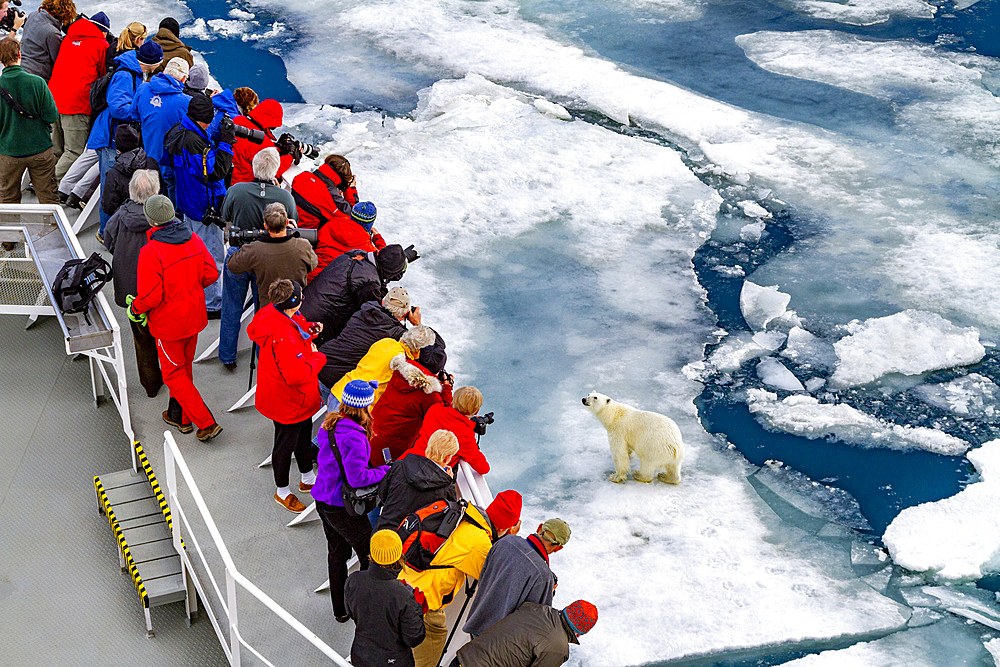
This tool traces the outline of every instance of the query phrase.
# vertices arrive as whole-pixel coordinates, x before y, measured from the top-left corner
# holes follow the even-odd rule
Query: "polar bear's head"
[[[584,406],[588,407],[595,414],[599,413],[603,408],[612,403],[612,398],[594,391],[592,391],[589,395],[581,399]]]

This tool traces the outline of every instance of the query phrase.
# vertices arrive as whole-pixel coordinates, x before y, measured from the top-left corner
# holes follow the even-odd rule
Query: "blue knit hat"
[[[160,63],[163,58],[163,51],[160,45],[150,39],[142,44],[137,51],[137,58],[140,63],[151,65]]]
[[[100,28],[105,32],[110,32],[110,21],[106,13],[102,12],[96,12],[89,20]]]
[[[362,408],[370,406],[374,401],[374,396],[375,390],[379,385],[378,381],[373,381],[353,380],[346,385],[343,390],[341,402],[346,405],[358,408]]]
[[[363,201],[354,205],[351,212],[351,218],[363,227],[366,231],[370,232],[373,226],[377,214],[375,205],[369,201]]]

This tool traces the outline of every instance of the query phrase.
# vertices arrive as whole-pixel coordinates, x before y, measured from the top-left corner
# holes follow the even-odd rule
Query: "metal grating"
[[[28,246],[25,242],[23,231],[3,230],[0,234],[0,306],[50,306],[51,304],[35,262],[30,256]]]

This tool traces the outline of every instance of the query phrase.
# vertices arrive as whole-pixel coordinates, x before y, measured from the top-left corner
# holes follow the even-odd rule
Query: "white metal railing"
[[[172,534],[174,546],[181,558],[183,575],[187,585],[189,577],[205,604],[206,610],[230,664],[236,667],[241,666],[241,650],[246,650],[267,665],[274,665],[243,638],[240,632],[237,604],[237,593],[240,587],[257,599],[279,619],[289,626],[339,667],[351,667],[349,662],[242,574],[237,569],[194,479],[175,441],[169,432],[164,432],[164,457],[166,472],[168,502],[172,513],[178,520],[173,521]],[[186,487],[223,563],[225,570],[225,594],[220,588],[196,539],[184,507],[177,493],[178,472]],[[193,548],[224,610],[229,633],[228,642],[220,620],[208,602],[203,585],[194,568],[191,553]],[[182,525],[187,547],[182,546]]]

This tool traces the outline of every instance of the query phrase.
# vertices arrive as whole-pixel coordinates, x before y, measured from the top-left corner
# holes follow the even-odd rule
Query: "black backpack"
[[[99,114],[108,107],[107,95],[111,80],[117,72],[121,71],[116,67],[107,71],[104,75],[95,80],[91,87],[89,100],[91,109],[91,118],[96,119]],[[133,93],[137,85],[136,81],[137,77],[136,73],[127,69],[132,78],[133,88]]]
[[[87,323],[91,324],[88,312],[88,307],[104,285],[112,278],[112,266],[96,252],[86,259],[69,259],[58,272],[53,282],[52,291],[56,306],[63,314],[83,313]]]

